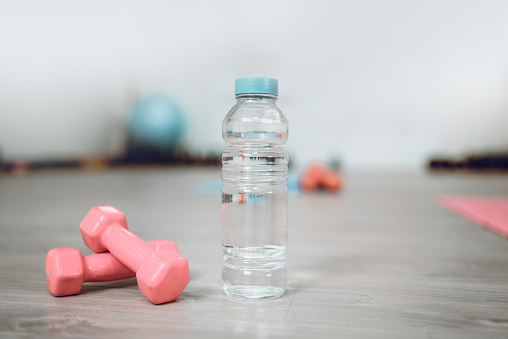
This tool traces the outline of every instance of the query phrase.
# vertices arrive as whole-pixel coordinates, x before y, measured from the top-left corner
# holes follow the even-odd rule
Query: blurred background
[[[118,162],[185,162],[218,163],[225,144],[220,136],[222,119],[234,104],[234,79],[243,76],[266,76],[279,79],[279,106],[290,121],[290,136],[287,147],[293,166],[299,167],[311,160],[339,161],[344,169],[377,170],[424,169],[432,158],[448,159],[476,152],[505,152],[508,147],[508,2],[504,1],[196,1],[46,1],[0,1],[0,153],[4,164],[35,162],[79,162],[86,158],[91,165],[114,159]]]

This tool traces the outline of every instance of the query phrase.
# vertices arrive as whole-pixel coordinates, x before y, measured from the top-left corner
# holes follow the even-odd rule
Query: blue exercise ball
[[[182,112],[176,102],[165,96],[158,95],[145,98],[138,101],[132,108],[128,117],[128,125],[130,136],[133,142],[140,145],[153,147],[164,150],[170,150],[175,148],[181,142],[184,132],[184,120]]]

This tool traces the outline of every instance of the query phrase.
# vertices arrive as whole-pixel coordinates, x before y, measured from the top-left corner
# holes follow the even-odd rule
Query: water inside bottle
[[[286,282],[286,271],[287,211],[287,157],[281,147],[244,147],[228,145],[223,156],[222,223],[223,271],[224,291],[229,296],[242,299],[270,299],[279,297],[284,293]]]

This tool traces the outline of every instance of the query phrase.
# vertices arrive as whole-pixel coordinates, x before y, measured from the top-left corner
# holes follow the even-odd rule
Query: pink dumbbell
[[[142,240],[128,230],[125,214],[111,206],[99,206],[91,209],[80,224],[81,234],[86,245],[96,253],[108,251],[127,267],[136,273],[139,289],[152,303],[159,304],[175,300],[184,290],[190,279],[189,267],[186,259],[177,252],[170,250],[153,250]]]
[[[109,253],[103,253],[91,255],[83,257],[78,249],[70,248],[56,248],[49,251],[46,260],[46,278],[49,291],[55,296],[66,296],[80,293],[84,282],[101,282],[118,280],[131,278],[135,276],[135,272],[131,270],[118,261],[114,256]],[[168,240],[154,240],[147,243],[153,250],[170,250],[178,253],[177,245],[173,242]]]

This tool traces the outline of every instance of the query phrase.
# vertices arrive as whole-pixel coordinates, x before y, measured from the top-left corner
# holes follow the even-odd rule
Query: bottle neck
[[[255,101],[259,102],[260,101],[268,103],[274,103],[277,101],[278,97],[274,95],[270,94],[258,93],[250,93],[246,94],[239,94],[235,97],[238,101],[239,102],[244,102]]]

